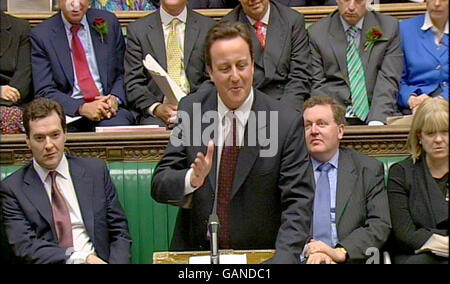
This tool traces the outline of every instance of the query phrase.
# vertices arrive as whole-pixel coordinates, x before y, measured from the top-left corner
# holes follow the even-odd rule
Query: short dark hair
[[[316,95],[318,96],[313,96],[306,101],[305,102],[303,106],[303,111],[304,111],[309,108],[311,108],[317,105],[328,105],[330,106],[333,113],[334,118],[335,122],[339,125],[342,124],[346,125],[345,115],[346,111],[345,108],[334,99],[328,96],[322,95]]]
[[[251,57],[253,61],[253,52],[252,41],[247,27],[245,24],[238,22],[224,21],[216,24],[210,29],[206,37],[205,46],[205,59],[207,65],[210,69],[212,64],[210,50],[213,43],[219,40],[228,39],[233,39],[237,37],[241,37],[248,44]]]
[[[23,123],[27,137],[29,137],[30,131],[30,127],[29,122],[41,118],[49,117],[54,110],[59,116],[62,129],[66,132],[67,128],[64,110],[61,104],[53,99],[43,98],[37,98],[26,105],[24,110],[23,119]]]

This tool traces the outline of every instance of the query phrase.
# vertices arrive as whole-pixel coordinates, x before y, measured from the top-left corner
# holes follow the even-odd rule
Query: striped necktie
[[[179,19],[175,18],[170,22],[170,30],[167,41],[167,73],[187,95],[190,89],[188,80],[186,76],[183,61],[183,52],[179,43],[178,38],[177,26],[182,23]]]
[[[357,31],[357,27],[352,26],[348,29],[347,36],[348,45],[347,48],[347,66],[350,83],[351,101],[352,99],[353,113],[360,119],[364,122],[368,115],[370,106],[369,105],[365,81],[365,75],[360,56],[357,48],[355,42],[355,38]]]

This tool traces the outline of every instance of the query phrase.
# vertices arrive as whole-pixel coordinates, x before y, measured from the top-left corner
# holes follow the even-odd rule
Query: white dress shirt
[[[236,129],[237,141],[238,145],[242,146],[245,132],[245,127],[249,118],[251,109],[254,99],[254,92],[252,87],[249,95],[242,105],[233,112],[236,118]],[[220,122],[218,126],[218,133],[217,146],[218,144],[216,156],[221,157],[222,152],[225,139],[228,133],[232,127],[232,121],[228,119],[227,114],[232,111],[223,103],[218,93],[218,114]],[[198,189],[191,186],[190,180],[192,173],[193,169],[189,169],[185,177],[185,196],[189,195]],[[216,184],[218,184],[218,180],[220,164],[220,159],[217,159]],[[190,208],[192,198],[189,198],[188,202],[182,207]]]
[[[87,233],[83,220],[76,194],[70,173],[67,159],[64,154],[55,171],[59,174],[56,175],[56,183],[67,204],[72,225],[73,247],[73,252],[66,263],[69,264],[76,264],[85,263],[87,258],[91,254],[96,254],[92,243]],[[51,204],[52,200],[51,191],[52,191],[51,178],[49,175],[50,171],[40,166],[33,157],[33,166],[37,173],[43,184],[50,202]]]
[[[177,37],[178,43],[184,55],[184,46],[185,32],[187,17],[187,10],[186,6],[181,13],[177,16],[173,16],[168,13],[161,7],[159,11],[161,19],[164,37],[164,42],[167,51],[168,39],[171,29],[171,23],[173,19],[177,18],[181,23],[177,25]],[[154,116],[154,111],[158,105],[162,104],[158,102],[150,106],[149,111],[150,115]],[[185,59],[181,58],[182,62]]]

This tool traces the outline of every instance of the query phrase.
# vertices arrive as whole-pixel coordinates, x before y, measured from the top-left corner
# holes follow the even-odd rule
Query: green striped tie
[[[364,71],[359,53],[355,43],[355,38],[357,31],[357,27],[352,26],[348,29],[347,38],[348,42],[347,53],[347,63],[348,73],[350,81],[350,85],[351,97],[353,108],[353,113],[359,118],[363,121],[365,121],[368,115],[369,111],[369,104],[368,100],[366,87],[365,82],[365,76]]]

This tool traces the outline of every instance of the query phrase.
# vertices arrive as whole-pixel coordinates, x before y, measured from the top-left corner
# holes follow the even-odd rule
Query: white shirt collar
[[[176,18],[180,20],[181,22],[186,23],[187,17],[187,10],[186,6],[185,6],[182,12],[177,16],[173,16],[166,12],[162,7],[159,9],[160,11],[161,20],[164,26],[165,26],[169,25],[174,18]]]
[[[69,167],[67,159],[65,155],[63,155],[61,160],[55,170],[59,175],[65,179],[69,179],[70,178]],[[42,182],[45,183],[46,180],[50,171],[50,170],[46,169],[39,165],[35,159],[34,157],[33,160],[33,166],[35,170],[39,176]]]
[[[433,22],[432,24],[431,18],[428,12],[428,10],[425,14],[424,23],[421,28],[421,29],[425,31],[425,30],[432,29],[433,31],[437,31],[436,27],[434,27]],[[449,21],[447,20],[444,30],[445,35],[446,34],[449,34]]]
[[[341,15],[340,18],[341,21],[345,32],[347,32],[347,30],[352,26],[348,24],[342,17]],[[362,29],[364,18],[363,16],[357,23],[357,24],[354,26],[358,28],[358,31],[361,31]]]
[[[265,24],[267,26],[269,24],[270,12],[270,4],[269,2],[268,8],[266,12],[260,21],[261,22]],[[257,21],[250,17],[251,16],[246,15],[247,18],[250,22],[252,26],[257,22]]]
[[[237,121],[241,127],[245,127],[246,124],[249,117],[254,98],[254,92],[252,87],[250,93],[247,98],[241,106],[235,110],[234,111],[235,117],[236,115]],[[222,121],[224,116],[229,112],[231,111],[223,102],[219,94],[217,94],[218,98],[218,107],[219,121]]]
[[[61,10],[61,12],[62,20],[66,29],[66,30],[70,31],[72,26],[72,25],[65,17],[65,16]],[[80,24],[83,26],[80,28],[85,29],[89,26],[86,15],[85,14],[80,22]]]

